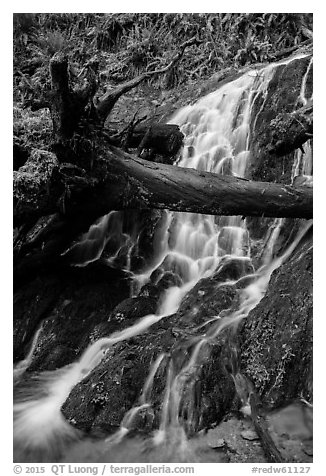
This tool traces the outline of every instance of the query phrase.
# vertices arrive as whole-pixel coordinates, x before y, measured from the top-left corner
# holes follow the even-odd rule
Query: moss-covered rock
[[[270,148],[272,143],[277,142],[277,129],[279,122],[277,119],[283,114],[292,112],[303,105],[299,103],[302,82],[309,65],[312,56],[307,56],[296,59],[286,64],[282,64],[276,68],[266,92],[261,92],[253,104],[252,115],[255,119],[251,137],[251,143],[250,148],[253,159],[251,165],[251,174],[253,179],[256,180],[271,182],[276,181],[280,183],[290,183],[293,160],[293,153],[288,154],[281,157],[276,153],[271,152]],[[312,68],[310,68],[309,73],[306,79],[306,96],[310,97],[312,93]]]
[[[14,215],[21,218],[22,214],[30,218],[38,209],[45,210],[53,204],[49,200],[49,186],[59,166],[56,155],[51,152],[42,150],[34,149],[25,164],[16,171],[14,171]]]
[[[310,239],[297,248],[291,259],[274,272],[265,296],[244,322],[239,335],[241,351],[241,368],[243,372],[254,384],[265,406],[272,407],[280,406],[301,396],[310,402],[312,395],[312,244]]]

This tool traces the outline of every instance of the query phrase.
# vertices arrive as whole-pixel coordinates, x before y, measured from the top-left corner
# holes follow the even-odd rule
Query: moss
[[[311,271],[312,259],[311,244],[308,242],[301,245],[289,261],[274,272],[266,295],[258,305],[249,315],[243,325],[240,333],[241,351],[241,367],[243,371],[254,384],[264,403],[268,406],[278,405],[287,400],[298,398],[300,392],[306,392],[310,384],[311,375],[308,370],[312,356],[312,316]]]

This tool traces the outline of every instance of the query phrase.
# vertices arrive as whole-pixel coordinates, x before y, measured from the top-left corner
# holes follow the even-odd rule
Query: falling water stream
[[[251,262],[250,239],[245,220],[239,216],[219,217],[189,213],[166,212],[165,219],[152,261],[133,277],[138,289],[151,280],[155,284],[166,272],[171,272],[178,277],[178,282],[167,289],[156,313],[145,316],[129,327],[97,341],[88,348],[77,362],[55,371],[43,373],[35,378],[29,392],[19,395],[14,406],[14,441],[21,454],[32,454],[49,461],[58,456],[68,442],[78,440],[82,435],[65,420],[60,410],[73,387],[94,369],[101,361],[107,350],[115,344],[140,334],[162,319],[176,312],[184,296],[203,278],[212,276],[220,264],[236,259]],[[275,65],[270,65],[258,71],[252,70],[235,80],[226,84],[193,105],[183,108],[171,119],[171,123],[178,124],[185,137],[182,153],[177,162],[178,166],[242,177],[246,176],[250,162],[250,129],[253,122],[252,109],[259,94],[266,96],[267,87],[275,71]],[[183,394],[185,385],[190,385],[203,351],[223,330],[240,322],[259,302],[265,294],[272,272],[288,258],[311,225],[311,221],[303,221],[293,242],[280,256],[276,256],[274,248],[285,220],[277,218],[272,225],[266,238],[260,267],[252,275],[248,285],[241,290],[238,308],[225,315],[208,316],[207,322],[200,326],[202,335],[196,334],[196,342],[188,361],[176,372],[171,361],[167,365],[166,385],[162,403],[159,428],[152,435],[150,441],[153,448],[166,445],[177,448],[180,454],[187,452],[186,422],[182,417]],[[117,249],[107,260],[112,264],[123,247],[127,252],[126,268],[130,269],[130,254],[138,239],[122,232],[120,212],[111,212],[96,223],[82,239],[71,248],[79,257],[75,265],[84,266],[100,257],[107,243],[114,234],[119,237]],[[122,441],[131,429],[133,420],[138,413],[151,406],[151,393],[156,373],[168,356],[161,353],[153,363],[138,401],[126,414],[117,433],[108,438],[104,446],[106,450]],[[300,175],[312,176],[310,143],[306,143],[305,153],[298,151],[295,156],[292,173],[292,179]],[[20,379],[31,360],[39,331],[28,355],[15,369],[16,377]],[[305,101],[306,72],[300,93],[301,102]],[[188,421],[192,411],[187,408]],[[221,284],[235,284],[229,281]]]

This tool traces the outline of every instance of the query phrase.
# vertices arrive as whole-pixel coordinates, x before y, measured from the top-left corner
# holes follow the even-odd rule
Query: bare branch
[[[99,100],[97,107],[97,113],[104,123],[106,119],[116,103],[121,96],[137,86],[142,82],[147,79],[153,76],[158,74],[162,74],[168,71],[180,60],[183,55],[186,48],[192,45],[201,43],[202,42],[196,38],[198,37],[194,37],[184,42],[181,46],[180,50],[174,57],[168,65],[160,69],[152,71],[146,72],[131,80],[126,82],[110,91],[104,94]]]

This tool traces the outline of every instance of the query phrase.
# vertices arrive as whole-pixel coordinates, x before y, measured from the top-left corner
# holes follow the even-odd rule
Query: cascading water
[[[42,325],[41,325],[35,334],[29,351],[26,357],[16,365],[14,367],[13,378],[14,376],[14,383],[22,376],[27,368],[28,368],[32,361],[34,353],[38,340],[38,338],[40,334],[42,329]]]
[[[37,385],[27,393],[25,389],[14,406],[15,418],[14,425],[15,445],[24,456],[16,456],[26,459],[26,454],[35,455],[39,451],[44,459],[52,460],[67,442],[78,439],[80,435],[62,416],[60,409],[73,387],[90,373],[103,357],[107,349],[116,343],[138,335],[163,318],[176,312],[183,297],[201,279],[213,275],[219,265],[235,259],[245,262],[251,262],[250,239],[245,220],[240,217],[218,217],[188,213],[178,213],[166,212],[164,226],[161,230],[153,260],[134,276],[139,288],[151,280],[155,285],[165,273],[171,273],[178,279],[166,290],[156,314],[145,316],[131,326],[106,338],[102,338],[89,347],[77,362],[55,372],[46,372],[37,378]],[[171,121],[179,126],[185,137],[184,147],[177,165],[213,172],[245,177],[250,161],[249,139],[251,126],[255,119],[252,115],[252,107],[259,94],[264,95],[275,70],[275,64],[258,71],[250,71],[193,104],[179,111]],[[181,454],[187,454],[186,429],[192,414],[191,402],[184,408],[183,394],[186,386],[190,387],[203,351],[224,329],[237,324],[241,319],[245,318],[264,296],[272,272],[285,261],[311,226],[311,222],[303,223],[295,239],[282,255],[274,259],[274,247],[283,224],[281,219],[275,221],[271,231],[267,236],[260,267],[252,274],[248,285],[241,290],[237,309],[217,316],[208,316],[207,322],[199,326],[204,334],[197,336],[190,357],[177,372],[171,359],[167,367],[166,386],[163,398],[159,429],[154,434],[150,444],[177,447]],[[137,235],[132,238],[123,232],[119,213],[113,211],[90,229],[80,242],[74,245],[68,250],[75,265],[82,266],[99,258],[109,240],[116,241],[115,252],[108,259],[112,265],[123,247],[128,258],[132,248],[137,245]],[[130,430],[135,415],[151,406],[151,392],[155,375],[166,356],[162,353],[153,364],[139,400],[126,414],[117,433],[107,440],[106,446],[119,443]],[[311,151],[308,146],[305,155],[296,154],[292,176],[311,175]],[[301,86],[300,98],[305,100],[305,86]],[[23,374],[26,364],[19,367],[19,378]],[[125,266],[130,270],[130,259],[126,259]],[[235,283],[228,281],[226,285]]]

